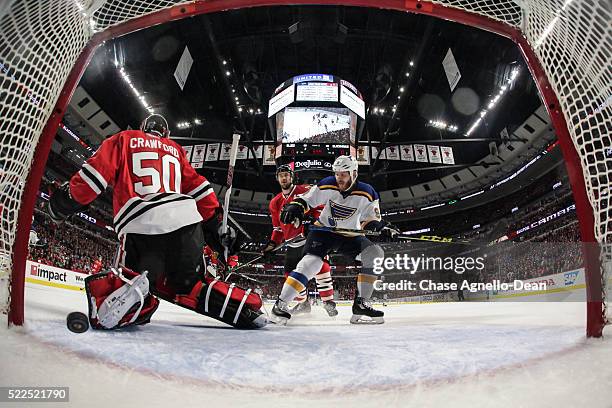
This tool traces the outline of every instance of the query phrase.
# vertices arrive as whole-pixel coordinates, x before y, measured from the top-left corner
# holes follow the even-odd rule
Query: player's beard
[[[349,189],[352,183],[352,179],[347,180],[349,181],[338,182],[338,186],[341,191],[345,191]]]
[[[292,182],[287,182],[285,183],[279,183],[281,187],[282,190],[290,190],[292,186]]]

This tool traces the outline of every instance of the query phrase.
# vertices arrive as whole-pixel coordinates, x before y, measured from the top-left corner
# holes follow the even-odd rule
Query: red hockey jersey
[[[120,132],[105,140],[97,151],[70,180],[70,192],[73,199],[84,205],[89,204],[111,184],[113,191],[114,228],[118,235],[129,233],[152,234],[167,233],[200,221],[209,219],[219,205],[217,198],[209,182],[195,171],[188,161],[182,147],[170,139],[157,137],[138,130],[130,130]]]
[[[291,239],[303,233],[303,226],[301,225],[297,228],[291,224],[284,224],[280,222],[280,214],[283,207],[297,196],[304,193],[310,189],[311,185],[296,185],[286,197],[282,192],[278,194],[270,201],[269,208],[272,220],[273,228],[272,234],[270,240],[279,245],[286,241]],[[307,214],[313,216],[315,219],[318,218],[320,212],[320,208],[316,208],[309,211]],[[298,240],[289,245],[295,247],[303,245],[306,240],[299,240]]]

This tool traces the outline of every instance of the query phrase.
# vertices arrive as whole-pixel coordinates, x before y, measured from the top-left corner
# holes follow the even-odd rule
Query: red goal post
[[[293,2],[282,0],[214,0],[187,2],[160,0],[15,0],[0,4],[0,275],[0,308],[8,312],[10,324],[21,325],[24,320],[24,277],[28,238],[34,205],[48,154],[58,126],[74,90],[97,46],[106,40],[143,28],[200,14],[250,7],[300,4],[372,7],[372,0],[308,0]],[[612,241],[612,209],[609,196],[612,183],[612,155],[606,150],[612,148],[612,74],[611,70],[612,12],[609,2],[593,0],[443,0],[439,1],[379,0],[375,2],[377,8],[431,15],[493,32],[513,40],[520,48],[543,98],[561,146],[575,199],[582,241],[600,245],[584,245],[587,288],[587,336],[599,337],[606,322],[604,259],[599,247]]]

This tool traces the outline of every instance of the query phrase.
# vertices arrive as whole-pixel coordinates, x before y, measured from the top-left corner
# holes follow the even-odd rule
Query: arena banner
[[[64,289],[81,291],[84,290],[84,280],[88,275],[86,274],[31,261],[27,261],[26,264],[25,279],[27,283],[40,285]]]
[[[462,290],[465,301],[584,301],[583,293],[586,286],[584,268],[579,268],[560,273],[522,280],[515,289],[516,281],[508,284],[492,282],[487,284],[487,290]],[[384,283],[377,281],[374,285],[374,290],[373,298],[375,302],[386,298],[388,303],[421,303],[454,302],[459,300],[459,291],[455,290],[451,291],[393,298],[389,299],[388,294],[399,291],[409,294],[410,283],[406,279],[395,282]]]
[[[521,287],[515,289],[512,284],[508,287],[497,286],[485,291],[469,292],[464,293],[467,300],[491,300],[491,301],[516,299],[526,300],[525,297],[534,297],[527,300],[571,300],[566,298],[551,299],[547,299],[546,295],[558,294],[560,293],[583,289],[586,287],[584,269],[580,268],[560,273],[522,280],[523,283]],[[533,290],[529,288],[540,286],[546,289],[538,290]],[[583,300],[581,295],[580,299],[573,300]]]

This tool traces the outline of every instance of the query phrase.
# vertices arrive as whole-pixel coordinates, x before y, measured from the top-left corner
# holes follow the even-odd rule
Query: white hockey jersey
[[[341,192],[333,175],[323,179],[315,186],[305,193],[297,197],[295,201],[306,206],[305,210],[323,205],[324,207],[319,216],[319,223],[325,226],[352,229],[362,229],[369,221],[380,221],[381,217],[379,205],[379,195],[371,185],[358,181],[349,190]]]

